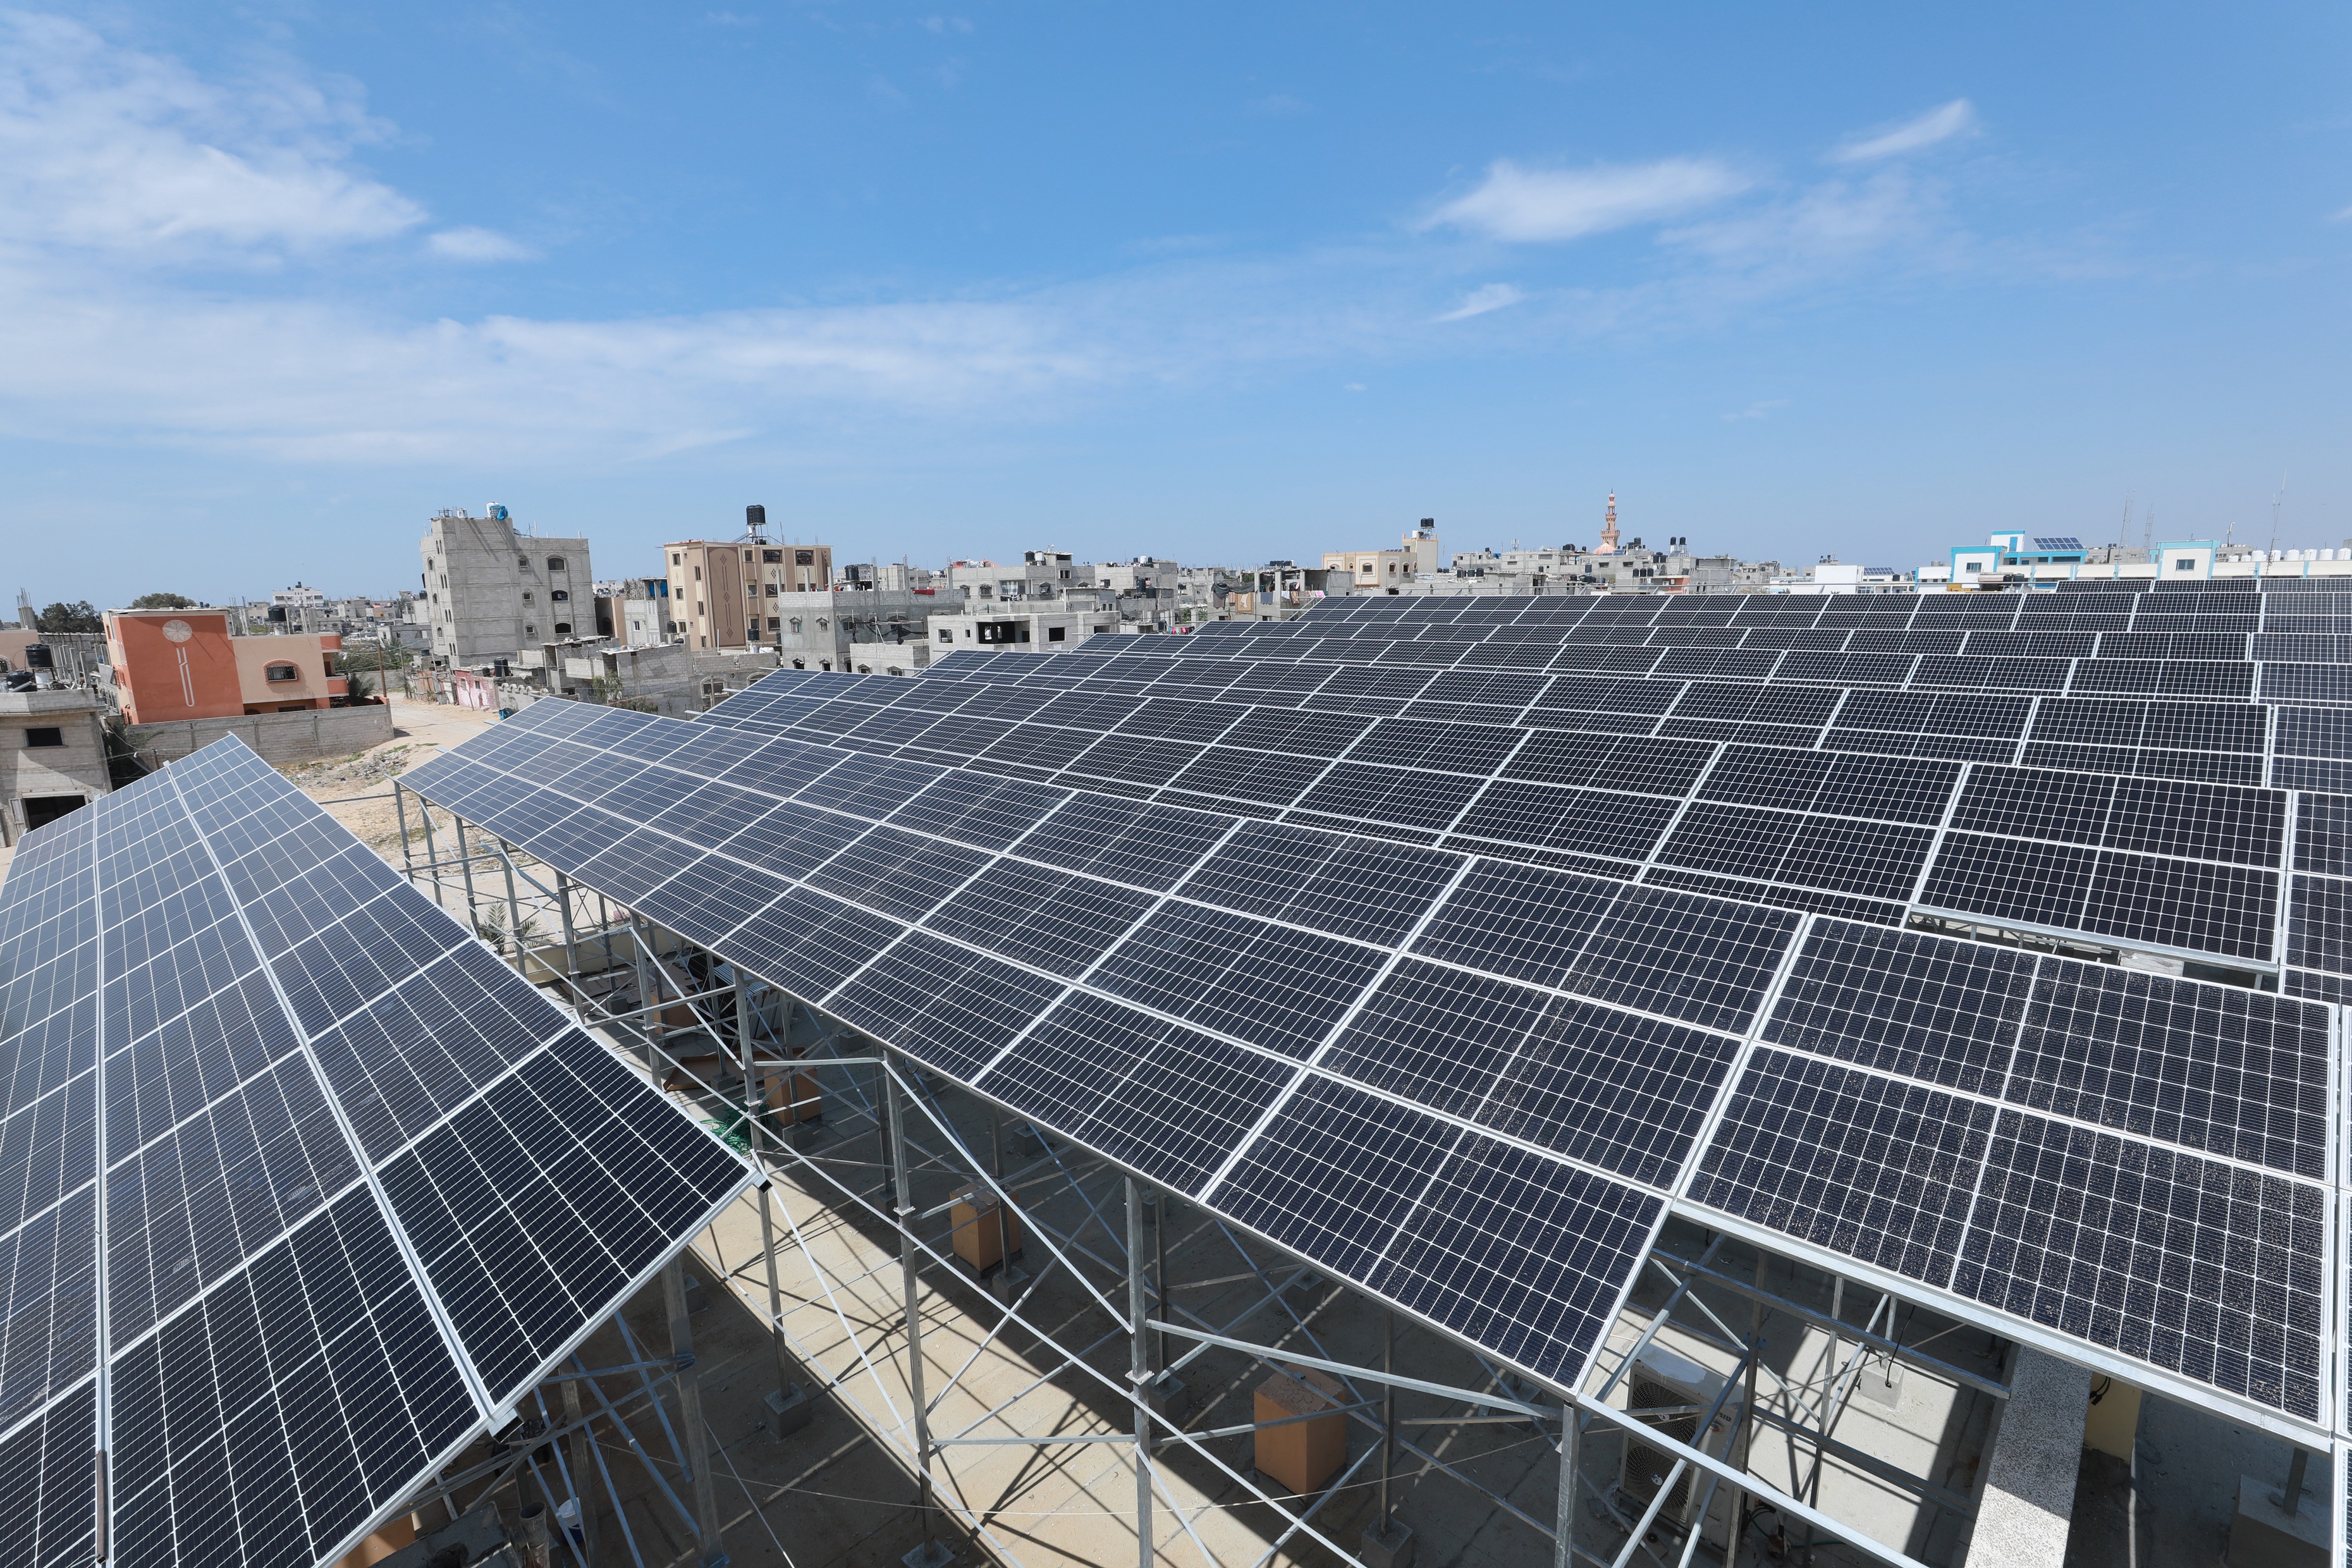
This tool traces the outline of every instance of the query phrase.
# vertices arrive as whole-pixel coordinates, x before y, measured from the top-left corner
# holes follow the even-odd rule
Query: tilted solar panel
[[[2310,1222],[2328,1203],[2328,1013],[2290,998],[1513,863],[865,755],[783,736],[549,702],[409,776],[420,791],[594,884],[614,845],[646,834],[638,893],[686,936],[917,1059],[1529,1373],[1559,1383],[1578,1373],[1667,1209],[1900,1285],[1969,1320],[2064,1347],[2154,1386],[2224,1399],[2248,1418],[2323,1425],[2334,1415],[2319,1373],[2334,1293]],[[718,778],[760,790],[814,837],[708,842],[661,829],[659,806]],[[620,752],[656,763],[625,816],[557,785],[595,754]],[[2105,1170],[2131,1172],[2130,1198],[2178,1227],[2173,1249],[2130,1233]],[[980,845],[937,830],[1007,788],[1021,796]],[[2107,796],[2084,849],[2155,828]],[[1818,803],[1832,771],[1759,776],[1752,787]],[[2269,827],[2258,809],[2224,839],[2247,852]],[[896,683],[911,703],[930,681]]]
[[[751,1178],[742,1165],[236,740],[224,740],[26,838],[0,893],[0,1056],[10,1070],[0,1118],[0,1244],[12,1289],[0,1379],[0,1562],[37,1564],[89,1562],[103,1521],[110,1560],[135,1565],[330,1563],[478,1434]]]
[[[2093,769],[2158,731],[2172,762],[2210,754],[2193,746],[2246,746],[2237,775],[2260,778],[2263,710],[2137,702],[1859,693],[1701,682],[1645,689],[1672,706],[1629,702],[1648,735],[1528,731],[1538,710],[1528,706],[1507,725],[1421,719],[1418,701],[1391,718],[1264,707],[1223,686],[1211,701],[1238,713],[1210,746],[1162,737],[1139,695],[1070,691],[992,730],[975,765],[1018,765],[1024,777],[1575,868],[1895,925],[1920,910],[2095,932],[2138,946],[2274,964],[2283,794],[2176,779],[2135,781],[2122,797],[2130,821],[2209,821],[2214,833],[2125,831],[2080,853],[2046,846],[2029,822],[1989,815],[1980,802],[1998,786],[2113,791],[2104,773],[2042,771],[2069,762]],[[715,709],[709,718],[927,762],[960,762],[973,753],[931,743],[944,698],[926,697],[921,723],[910,725],[906,681],[782,671]],[[1812,750],[1831,720],[1866,726],[1931,722],[1994,732],[1957,759]],[[2219,829],[2263,812],[2273,826],[2241,842]],[[2103,750],[2032,743],[2028,733],[2116,743]],[[1967,773],[1969,808],[1944,821]],[[2006,767],[2022,749],[2037,768]]]

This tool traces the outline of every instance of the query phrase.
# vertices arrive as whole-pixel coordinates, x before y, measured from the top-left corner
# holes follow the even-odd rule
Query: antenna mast
[[[2269,555],[2274,560],[2276,556],[2286,477],[2284,469],[2273,502],[2273,522]]]

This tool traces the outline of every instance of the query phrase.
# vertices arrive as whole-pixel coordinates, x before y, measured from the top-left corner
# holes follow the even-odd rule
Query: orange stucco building
[[[176,721],[329,708],[347,694],[347,681],[330,671],[342,646],[340,637],[329,634],[232,637],[225,611],[207,609],[110,611],[107,620],[110,656],[125,719],[132,726]]]

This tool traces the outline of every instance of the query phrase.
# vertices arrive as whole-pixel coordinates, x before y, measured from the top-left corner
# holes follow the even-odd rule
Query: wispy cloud
[[[436,232],[427,242],[432,253],[448,259],[468,262],[496,262],[532,259],[539,254],[535,249],[496,231],[470,226]]]
[[[1720,418],[1727,422],[1758,421],[1767,418],[1773,411],[1787,406],[1788,399],[1770,399],[1753,403],[1745,409],[1723,414]]]
[[[1429,353],[1501,353],[1706,330],[1764,301],[1859,276],[1937,263],[1958,232],[1942,208],[1941,187],[1904,163],[1840,173],[1807,190],[1759,185],[1730,164],[1695,157],[1559,171],[1499,162],[1421,226],[1512,242],[1568,239],[1638,224],[1676,224],[1615,283],[1566,287],[1524,252],[1508,268],[1523,283],[1467,283],[1462,247],[1397,237],[1268,254],[1212,235],[1139,241],[1121,267],[1044,287],[970,279],[950,297],[605,318],[442,318],[397,305],[430,289],[434,263],[519,261],[530,247],[496,230],[432,223],[423,205],[368,174],[357,155],[390,130],[366,117],[356,88],[285,75],[216,82],[75,22],[0,13],[0,433],[31,439],[181,445],[305,464],[479,461],[519,467],[624,462],[740,441],[768,450],[811,433],[1036,425],[1113,397],[1305,371],[1357,395],[1387,366]],[[405,268],[404,287],[357,290],[318,261],[357,255],[381,278]],[[1508,332],[1459,331],[1445,325],[1507,308]],[[223,258],[248,267],[245,292],[220,283]],[[1435,291],[1467,289],[1433,320]],[[877,99],[903,101],[893,84],[874,78]],[[294,275],[295,287],[263,280],[266,267]]]
[[[1962,97],[1911,119],[1849,139],[1832,151],[1831,161],[1848,163],[1875,161],[1915,152],[1959,137],[1975,133],[1978,128],[1978,118],[1970,101]]]
[[[961,16],[931,16],[921,19],[920,26],[935,35],[970,35],[974,31],[973,25],[969,19]]]
[[[1509,283],[1493,283],[1482,287],[1466,295],[1456,308],[1434,318],[1437,322],[1448,322],[1467,319],[1518,304],[1528,297],[1522,289]]]
[[[1507,159],[1492,163],[1477,188],[1441,205],[1422,221],[1421,227],[1453,226],[1506,241],[1527,242],[1568,240],[1686,213],[1738,194],[1751,184],[1745,176],[1722,163],[1695,158],[1671,158],[1642,164],[1560,170],[1528,169]]]
[[[386,238],[424,222],[422,206],[347,164],[352,147],[383,133],[361,110],[356,94],[308,81],[264,78],[226,87],[201,80],[174,61],[113,46],[80,23],[57,16],[0,12],[0,239],[167,257],[198,253],[301,251]]]

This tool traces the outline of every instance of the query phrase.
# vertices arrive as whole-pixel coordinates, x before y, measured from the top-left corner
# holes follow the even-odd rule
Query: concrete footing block
[[[1400,1521],[1391,1518],[1365,1530],[1360,1537],[1357,1555],[1366,1568],[1412,1568],[1414,1558],[1415,1538],[1413,1531]]]
[[[780,1439],[808,1426],[814,1415],[814,1408],[805,1389],[796,1383],[782,1390],[772,1391],[767,1394],[765,1402],[771,1413],[768,1423],[772,1435]]]
[[[900,1562],[908,1568],[947,1568],[958,1561],[956,1552],[945,1542],[930,1537],[902,1556]]]
[[[2325,1494],[2306,1485],[2293,1516],[2280,1509],[2277,1484],[2242,1475],[2236,1510],[2223,1559],[2226,1568],[2323,1568],[2329,1562],[2327,1510]]]
[[[1188,1385],[1173,1373],[1164,1371],[1145,1387],[1144,1405],[1155,1416],[1171,1423],[1181,1423],[1191,1408]]]

